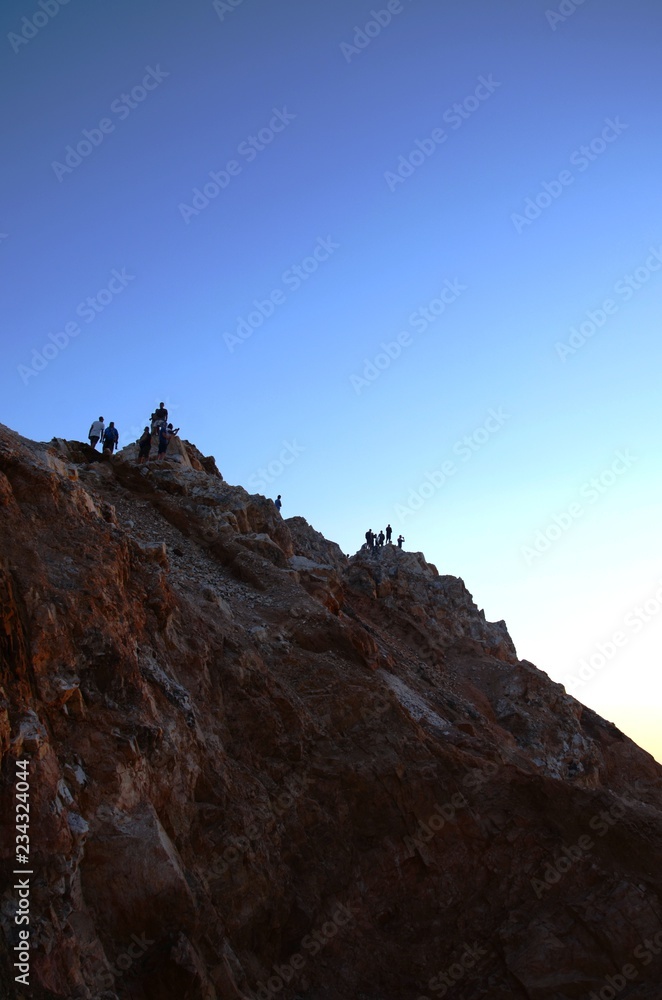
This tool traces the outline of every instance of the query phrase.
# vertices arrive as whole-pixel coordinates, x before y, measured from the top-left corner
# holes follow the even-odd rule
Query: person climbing
[[[385,534],[387,544],[392,544],[392,528],[390,524],[389,523],[386,527],[386,536]]]
[[[369,550],[373,551],[374,545],[375,537],[371,529],[368,529],[365,535],[367,545]]]
[[[281,495],[279,494],[274,502],[277,509],[280,512],[282,506]]]
[[[117,447],[119,439],[119,434],[112,420],[104,431],[103,438],[103,452],[112,455],[113,452]]]
[[[179,428],[173,430],[173,425],[171,423],[166,426],[162,424],[159,428],[159,443],[158,447],[157,460],[164,459],[170,440],[178,433]]]
[[[168,411],[163,402],[161,402],[158,407],[151,416],[152,424],[152,431],[158,431],[163,427],[165,428],[167,424]]]
[[[144,429],[143,433],[138,441],[139,447],[139,456],[138,460],[139,464],[145,464],[149,459],[152,441],[152,437],[150,427],[146,426]]]
[[[378,536],[378,545],[380,548],[383,547],[385,538],[384,532],[380,530],[380,532]]]
[[[405,540],[401,533],[398,537],[397,542],[398,548],[401,549],[403,544]]]
[[[91,445],[96,451],[96,445],[101,438],[102,440],[104,433],[104,417],[100,417],[92,423],[88,435]]]

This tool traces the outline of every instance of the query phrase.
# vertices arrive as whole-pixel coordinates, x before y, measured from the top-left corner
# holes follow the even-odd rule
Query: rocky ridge
[[[662,770],[651,757],[517,654],[504,623],[487,622],[460,579],[440,574],[422,555],[390,548],[349,558],[299,517],[282,520],[271,501],[226,484],[213,461],[178,439],[167,462],[138,467],[133,445],[107,462],[77,441],[36,444],[0,426],[1,596],[2,605],[0,718],[3,824],[3,875],[13,870],[15,760],[30,761],[30,987],[15,981],[16,893],[11,875],[4,879],[0,981],[2,996],[99,1000],[206,1000],[278,996],[292,1000],[404,1000],[447,995],[465,1000],[571,1000],[617,987],[621,997],[657,1000],[662,979],[662,914],[658,860],[662,843]]]

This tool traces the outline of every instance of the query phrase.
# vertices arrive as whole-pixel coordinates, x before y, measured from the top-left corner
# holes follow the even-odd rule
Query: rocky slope
[[[662,770],[649,755],[518,656],[503,623],[487,623],[460,579],[440,575],[421,555],[388,548],[348,559],[301,518],[281,519],[271,501],[225,483],[213,462],[182,441],[168,461],[147,470],[135,465],[135,445],[106,463],[75,441],[35,444],[0,426],[1,604],[0,751],[2,755],[2,878],[0,990],[3,997],[158,1000],[229,1000],[280,996],[288,1000],[410,1000],[447,996],[460,1000],[568,1000],[596,995],[655,1000],[662,996],[662,916],[659,861],[662,844]],[[22,904],[15,828],[16,760],[29,760],[29,901]],[[29,929],[29,985],[16,981],[22,929]],[[29,906],[29,924],[15,917]]]

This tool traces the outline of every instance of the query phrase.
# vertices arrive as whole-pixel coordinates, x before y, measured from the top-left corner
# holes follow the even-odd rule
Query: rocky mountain
[[[299,517],[282,520],[272,501],[226,484],[212,460],[181,440],[165,463],[137,466],[134,445],[107,462],[77,442],[33,443],[0,426],[1,606],[0,751],[2,755],[2,879],[0,989],[3,997],[144,1000],[422,1000],[574,1000],[578,998],[657,1000],[662,996],[662,770],[648,754],[517,654],[503,622],[488,623],[460,579],[439,574],[420,554],[386,548],[349,557]]]

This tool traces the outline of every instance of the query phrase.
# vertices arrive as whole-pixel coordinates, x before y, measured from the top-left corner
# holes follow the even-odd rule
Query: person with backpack
[[[103,434],[103,452],[111,455],[117,447],[119,439],[119,435],[113,421],[111,421]]]
[[[88,433],[88,437],[91,445],[96,451],[96,445],[99,440],[103,438],[104,430],[104,418],[99,416],[99,419],[93,422]]]
[[[138,461],[140,465],[148,462],[151,448],[152,438],[151,432],[149,426],[145,426],[143,433],[138,441],[139,447],[139,456]]]
[[[162,460],[165,456],[170,440],[178,433],[179,428],[173,430],[173,426],[171,422],[167,427],[163,424],[159,429],[159,443],[158,447],[157,460]]]

